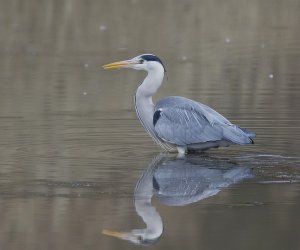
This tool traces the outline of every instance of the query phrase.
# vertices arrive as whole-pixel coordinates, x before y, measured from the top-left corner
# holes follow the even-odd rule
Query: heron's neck
[[[164,71],[162,67],[162,69],[150,70],[147,76],[142,83],[138,88],[136,92],[135,99],[135,106],[137,114],[141,122],[145,129],[155,141],[159,144],[159,140],[156,135],[154,131],[153,121],[154,107],[153,101],[151,96],[156,93],[162,83],[164,75]]]
[[[138,88],[137,90],[137,94],[139,94],[139,96],[146,98],[151,98],[157,91],[161,85],[164,77],[164,70],[162,67],[158,67],[148,71],[148,74],[142,83]]]

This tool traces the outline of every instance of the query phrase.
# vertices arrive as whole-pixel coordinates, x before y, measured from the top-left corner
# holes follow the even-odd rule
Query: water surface
[[[156,172],[156,182],[149,182],[157,192],[150,197],[150,204],[159,215],[164,229],[159,239],[150,248],[159,249],[300,249],[300,157],[299,153],[300,141],[300,75],[299,71],[300,53],[299,16],[300,4],[297,0],[277,1],[196,1],[192,0],[183,2],[126,0],[122,1],[34,1],[0,1],[0,201],[0,249],[138,249],[142,246],[101,234],[103,229],[127,231],[145,227],[133,201],[136,185],[160,150],[146,134],[136,117],[133,106],[133,93],[145,74],[131,70],[103,71],[100,65],[121,59],[125,59],[147,52],[158,54],[166,66],[168,78],[154,99],[169,95],[180,95],[200,101],[214,108],[232,121],[257,133],[254,145],[211,150],[193,160],[192,168],[197,173],[194,180],[185,163],[173,158],[166,163],[175,167],[167,181],[159,178],[160,171]],[[215,191],[189,202],[180,206],[164,202],[158,188],[168,191],[169,200],[182,195],[182,189],[177,190],[166,184],[173,182],[185,184],[176,171],[181,166],[186,169],[185,176],[194,189],[193,194],[204,192],[197,184],[214,183],[210,175],[210,182],[200,178],[203,168],[219,177]],[[245,174],[234,180],[221,178],[228,170],[240,171]],[[155,169],[171,170],[155,165]]]

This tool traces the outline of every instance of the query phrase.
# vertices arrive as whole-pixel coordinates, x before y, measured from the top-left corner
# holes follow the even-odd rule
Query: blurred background
[[[144,131],[135,114],[133,100],[134,92],[145,73],[128,70],[105,71],[100,67],[106,63],[130,58],[143,53],[154,53],[165,63],[167,78],[154,100],[170,95],[180,95],[199,101],[212,107],[233,122],[256,132],[257,136],[254,146],[234,147],[209,151],[211,155],[239,162],[252,168],[258,177],[226,189],[213,198],[188,206],[176,208],[155,204],[165,224],[165,233],[153,248],[162,249],[274,249],[299,249],[300,215],[299,155],[300,139],[300,70],[300,0],[225,0],[190,0],[184,1],[160,0],[0,0],[0,249],[120,249],[133,249],[133,244],[101,235],[102,228],[130,229],[143,226],[142,220],[136,214],[132,202],[133,192],[136,182],[153,157],[160,151]],[[259,181],[271,181],[267,186]]]

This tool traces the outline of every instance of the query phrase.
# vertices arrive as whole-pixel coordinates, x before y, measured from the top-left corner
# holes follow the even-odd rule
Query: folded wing
[[[236,144],[246,144],[253,143],[251,138],[256,136],[252,131],[244,130],[233,124],[220,114],[209,107],[205,105],[183,97],[170,96],[161,100],[156,104],[153,119],[153,123],[155,131],[160,138],[170,143],[178,145],[185,145],[219,141],[227,141]]]

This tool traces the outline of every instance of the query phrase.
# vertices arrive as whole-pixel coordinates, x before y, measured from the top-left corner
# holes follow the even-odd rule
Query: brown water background
[[[224,1],[212,0],[165,1],[151,0],[56,0],[0,0],[0,249],[73,249],[136,249],[142,247],[100,234],[103,228],[111,228],[125,230],[144,227],[141,218],[136,214],[132,200],[135,185],[143,171],[160,150],[145,133],[136,116],[133,106],[133,93],[145,74],[131,70],[103,71],[101,65],[117,60],[130,58],[142,53],[154,53],[160,57],[166,66],[168,78],[154,99],[169,95],[181,95],[209,105],[232,121],[257,133],[254,145],[208,151],[209,156],[225,158],[251,168],[256,177],[225,189],[215,196],[188,206],[172,207],[153,201],[164,222],[164,232],[160,240],[150,248],[157,249],[252,249],[293,250],[300,249],[300,84],[300,0],[228,0]]]

